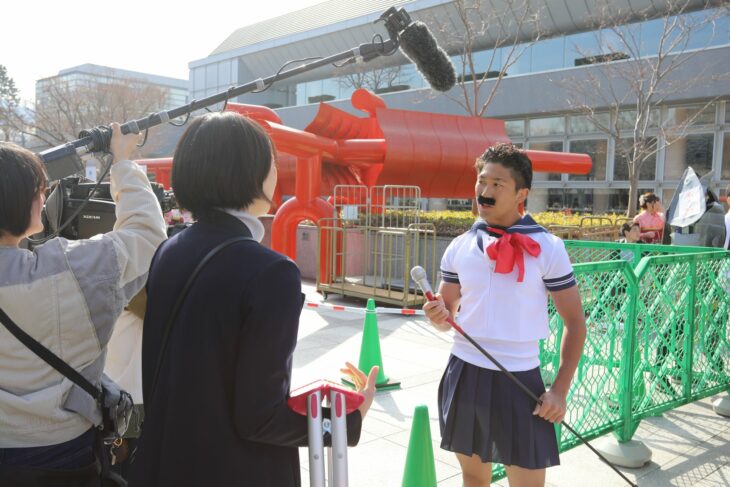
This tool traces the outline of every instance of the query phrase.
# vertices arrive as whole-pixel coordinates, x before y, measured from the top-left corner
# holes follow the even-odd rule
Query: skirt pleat
[[[533,469],[541,469],[559,464],[557,440],[553,424],[537,416],[532,415],[536,402],[530,398],[502,372],[482,368],[465,362],[452,354],[439,386],[439,420],[442,438],[441,448],[469,456],[477,454],[485,464],[493,462]],[[546,391],[538,368],[512,373],[519,379],[538,397]]]

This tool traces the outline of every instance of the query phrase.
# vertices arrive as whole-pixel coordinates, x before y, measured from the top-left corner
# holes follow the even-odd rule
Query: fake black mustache
[[[479,205],[489,205],[493,206],[496,204],[496,200],[493,198],[484,197],[480,195],[477,198],[477,200]]]

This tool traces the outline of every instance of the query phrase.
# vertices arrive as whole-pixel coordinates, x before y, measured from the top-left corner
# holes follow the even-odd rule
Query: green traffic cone
[[[427,406],[423,405],[415,407],[402,484],[402,487],[436,487],[436,477],[434,456],[431,435],[429,417]]]
[[[385,374],[383,365],[379,339],[379,334],[374,299],[368,299],[366,310],[367,308],[363,329],[363,335],[360,352],[359,361],[359,368],[367,374],[373,366],[378,365],[379,370],[376,382],[376,386],[388,383],[389,379]]]
[[[400,387],[400,382],[393,382],[385,375],[382,361],[375,303],[373,299],[368,299],[365,316],[359,361],[358,367],[367,375],[373,366],[377,365],[379,369],[378,375],[376,381],[376,390],[394,389]],[[347,384],[352,385],[347,379],[342,380]]]

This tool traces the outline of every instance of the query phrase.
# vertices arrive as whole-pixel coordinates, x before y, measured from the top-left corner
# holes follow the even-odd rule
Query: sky
[[[188,63],[206,57],[236,29],[319,3],[325,0],[297,0],[245,1],[206,0],[199,2],[160,0],[4,0],[0,5],[0,64],[5,66],[20,91],[21,100],[34,99],[35,80],[57,74],[60,70],[82,64],[89,63],[183,79],[189,79]]]

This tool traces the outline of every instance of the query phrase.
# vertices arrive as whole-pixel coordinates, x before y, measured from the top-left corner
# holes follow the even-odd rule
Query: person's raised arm
[[[122,287],[146,274],[155,251],[160,244],[166,237],[166,227],[159,203],[152,190],[147,176],[139,166],[129,159],[139,138],[137,134],[121,134],[119,124],[112,122],[112,138],[109,146],[113,157],[113,164],[111,170],[111,195],[116,204],[116,221],[113,231],[105,235],[114,241],[120,272],[120,283]],[[135,285],[129,290],[127,298],[131,299],[140,289]]]

